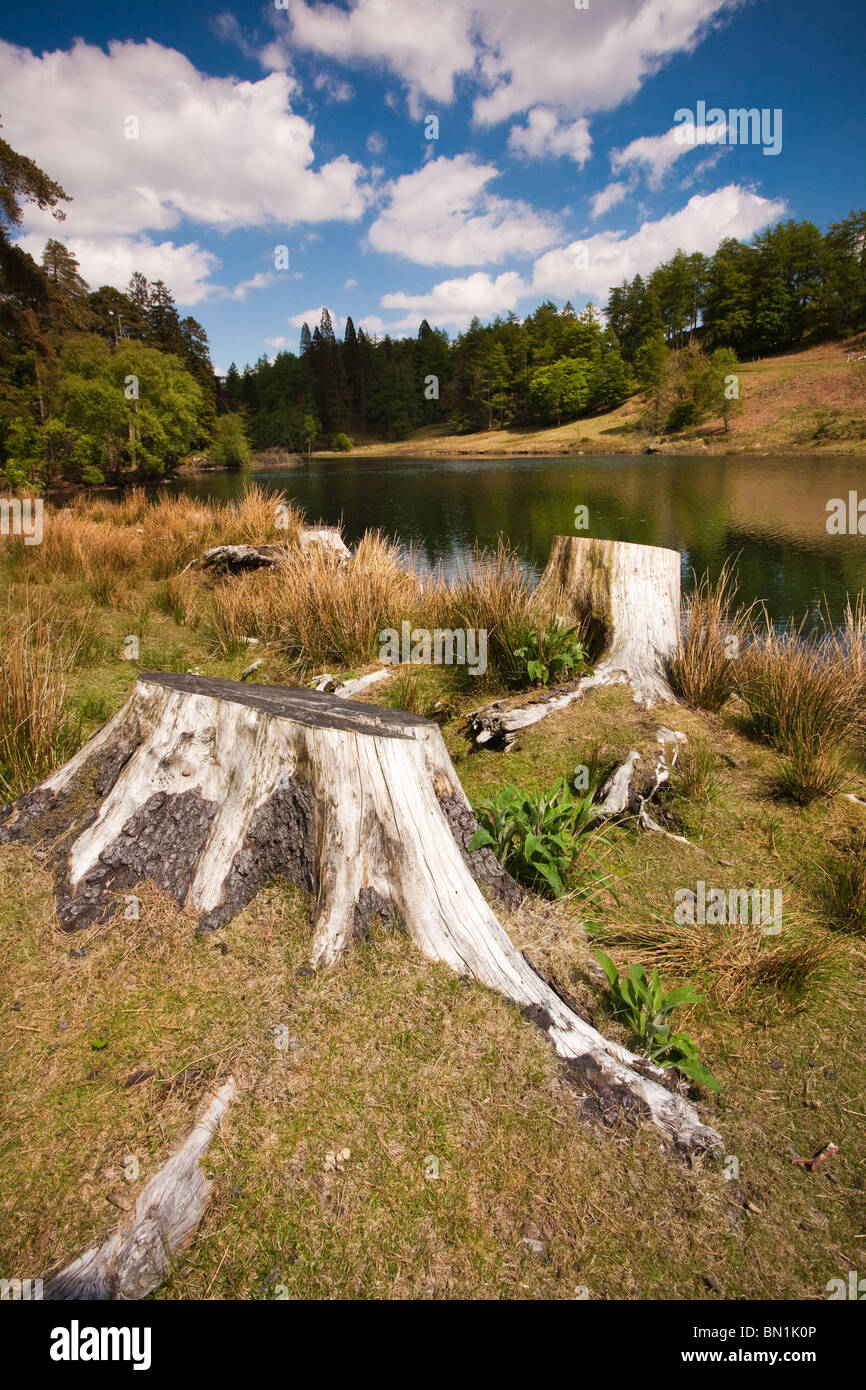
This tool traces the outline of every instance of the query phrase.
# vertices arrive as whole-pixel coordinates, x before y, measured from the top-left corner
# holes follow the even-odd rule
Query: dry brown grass
[[[866,628],[861,601],[849,611],[846,627],[840,632],[828,627],[816,637],[805,630],[805,624],[782,634],[768,622],[764,635],[747,648],[739,663],[739,690],[747,706],[754,732],[775,745],[783,756],[777,777],[782,791],[804,805],[819,797],[828,797],[839,789],[845,777],[840,758],[841,749],[863,725],[866,658]]]
[[[804,991],[831,967],[837,955],[832,939],[825,933],[804,928],[786,930],[784,937],[765,936],[758,924],[674,924],[657,916],[651,923],[625,919],[605,924],[605,950],[609,943],[630,959],[655,967],[676,980],[699,977],[710,998],[728,1013],[747,1002],[770,1002],[775,1010],[800,1007]]]
[[[284,491],[267,489],[256,483],[247,483],[240,498],[225,505],[220,517],[221,530],[220,541],[227,544],[244,543],[256,544],[265,541],[280,541],[288,545],[297,544],[304,519],[302,511],[288,499]]]
[[[280,631],[279,614],[282,610],[282,597],[279,580],[268,571],[257,571],[215,581],[208,589],[199,592],[196,607],[203,633],[212,652],[231,657],[247,647],[246,637],[268,642],[277,641]]]
[[[83,579],[88,592],[97,602],[110,607],[126,599],[133,577],[144,573],[158,580],[174,575],[211,545],[279,542],[296,543],[303,519],[300,511],[281,493],[250,484],[235,502],[208,501],[161,492],[154,498],[141,489],[133,489],[116,501],[100,497],[77,497],[69,507],[46,510],[42,545],[29,547],[16,537],[8,550],[21,573],[45,573]]]
[[[431,615],[427,620],[433,627],[487,630],[488,670],[485,678],[472,677],[474,687],[483,679],[485,684],[510,684],[525,676],[525,663],[514,655],[514,651],[526,642],[529,631],[540,621],[553,616],[553,605],[542,606],[534,595],[532,580],[516,551],[501,538],[495,553],[476,547],[472,562],[459,570],[457,577],[448,582],[440,579],[429,590],[427,600]]]
[[[46,776],[74,752],[79,736],[77,725],[64,708],[68,676],[85,636],[86,617],[78,624],[62,606],[27,594],[22,610],[5,615],[0,630],[0,798],[10,801]]]
[[[390,627],[399,631],[403,620],[414,622],[419,618],[422,588],[418,575],[402,565],[399,549],[376,532],[367,532],[347,563],[318,547],[299,553],[292,563],[283,567],[272,583],[273,609],[266,623],[288,655],[304,670],[323,664],[340,662],[349,667],[374,660],[379,648],[379,632]]]
[[[717,712],[735,690],[737,683],[737,659],[748,638],[751,625],[751,609],[735,605],[737,582],[731,565],[727,562],[714,583],[706,572],[685,601],[679,643],[670,665],[670,679],[675,692],[694,707]]]
[[[137,531],[128,525],[116,525],[91,519],[85,512],[65,509],[58,512],[47,512],[44,524],[44,538],[41,546],[16,551],[23,573],[38,573],[83,580],[86,592],[96,602],[106,605],[116,604],[125,598],[142,559],[142,540]]]
[[[282,491],[272,491],[253,483],[247,484],[238,500],[225,502],[200,500],[184,495],[161,494],[140,521],[145,560],[153,577],[162,578],[176,573],[210,547],[221,544],[297,543],[303,516]]]
[[[188,572],[167,577],[156,589],[154,597],[155,606],[162,612],[171,617],[178,626],[185,626],[196,619],[198,611],[199,586],[195,576]]]

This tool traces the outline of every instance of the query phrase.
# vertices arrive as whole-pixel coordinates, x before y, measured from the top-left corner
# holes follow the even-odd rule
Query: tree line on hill
[[[866,327],[866,210],[831,225],[823,235],[811,221],[788,221],[756,235],[749,244],[727,237],[712,256],[679,252],[651,272],[611,289],[602,320],[591,304],[577,315],[569,302],[560,310],[548,300],[522,321],[513,312],[484,326],[477,317],[455,338],[423,321],[416,338],[370,337],[348,317],[342,342],[326,309],[315,328],[303,324],[298,355],[282,352],[240,372],[232,363],[224,386],[230,409],[246,413],[256,447],[311,448],[343,435],[396,440],[425,425],[447,425],[457,432],[556,425],[616,408],[639,388],[645,394],[645,416],[651,430],[682,427],[708,417],[726,419],[737,408],[724,383],[740,361],[851,333]]]
[[[424,425],[444,425],[458,432],[558,425],[615,408],[640,389],[645,427],[653,435],[711,418],[727,419],[740,407],[730,385],[739,360],[857,331],[866,325],[866,211],[854,212],[822,234],[812,222],[786,222],[755,236],[749,244],[727,238],[712,257],[680,251],[651,273],[612,288],[602,318],[590,303],[579,313],[546,301],[523,320],[512,313],[484,326],[477,317],[455,338],[424,320],[414,338],[371,337],[349,319],[339,340],[327,308],[316,326],[303,325],[298,354],[282,352],[240,372],[233,363],[224,382],[214,377],[205,330],[194,317],[181,317],[167,285],[134,272],[125,293],[107,285],[90,291],[73,254],[60,240],[49,238],[39,264],[12,240],[27,201],[63,220],[62,203],[70,201],[62,187],[0,137],[0,469],[11,486],[109,482],[164,474],[193,449],[207,449],[216,464],[241,465],[254,448],[350,447],[351,437],[397,440]]]

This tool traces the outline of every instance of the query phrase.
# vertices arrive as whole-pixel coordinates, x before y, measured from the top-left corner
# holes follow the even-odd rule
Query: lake
[[[803,617],[827,601],[835,621],[844,607],[845,595],[866,588],[866,536],[827,534],[827,505],[830,498],[847,498],[852,489],[866,499],[866,458],[731,456],[730,457],[654,456],[420,459],[380,458],[321,460],[286,471],[206,474],[177,480],[168,486],[195,496],[229,498],[241,492],[246,476],[282,490],[303,507],[309,520],[342,525],[347,543],[354,544],[367,528],[378,528],[415,549],[427,564],[453,574],[471,554],[476,540],[491,547],[502,532],[535,573],[544,567],[554,534],[575,534],[575,507],[588,508],[588,525],[581,534],[669,547],[682,552],[684,588],[690,588],[692,571],[717,575],[726,557],[737,555],[742,598],[763,600],[775,621]]]

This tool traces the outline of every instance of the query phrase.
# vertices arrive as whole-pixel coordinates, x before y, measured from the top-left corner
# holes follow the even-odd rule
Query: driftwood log
[[[677,646],[680,616],[681,557],[677,551],[625,542],[558,536],[553,539],[549,561],[535,591],[541,603],[547,601],[566,622],[588,626],[591,632],[602,632],[603,653],[592,675],[545,692],[493,702],[470,715],[470,730],[475,743],[508,748],[523,729],[580,699],[588,688],[626,684],[632,687],[635,701],[648,707],[660,702],[674,702],[665,667]]]
[[[341,699],[349,699],[374,685],[390,678],[394,673],[394,667],[389,666],[376,669],[344,682],[340,677],[324,672],[313,681],[312,688],[321,692],[334,694]]]
[[[435,722],[314,691],[248,684],[182,674],[141,675],[128,702],[66,766],[0,814],[0,838],[54,846],[59,924],[68,931],[104,919],[136,884],[148,878],[176,900],[205,932],[225,925],[267,880],[279,874],[315,895],[312,963],[329,967],[376,916],[403,927],[426,956],[503,993],[547,1034],[558,1055],[574,1067],[606,1111],[618,1106],[644,1114],[683,1147],[716,1147],[720,1142],[668,1074],[596,1032],[537,974],[509,939],[479,885],[486,887],[494,903],[516,906],[524,895],[488,849],[467,851],[476,822]]]
[[[278,568],[282,565],[290,562],[294,547],[290,544],[265,543],[257,545],[245,544],[221,545],[207,549],[196,563],[201,568],[232,574],[265,568]],[[341,561],[347,560],[351,553],[346,545],[338,528],[324,527],[302,527],[298,537],[298,543],[302,551],[322,549],[337,556]]]
[[[46,1276],[43,1296],[47,1300],[112,1300],[143,1299],[166,1279],[172,1258],[190,1246],[213,1193],[214,1182],[199,1165],[236,1093],[236,1082],[230,1077],[208,1100],[187,1140],[141,1191],[131,1211],[101,1246],[91,1248],[63,1270]]]

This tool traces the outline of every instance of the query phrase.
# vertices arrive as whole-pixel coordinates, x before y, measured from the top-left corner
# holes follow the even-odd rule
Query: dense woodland
[[[134,273],[125,293],[106,285],[91,291],[68,247],[50,237],[39,264],[12,240],[27,201],[63,219],[67,193],[37,166],[0,139],[0,465],[10,485],[92,484],[169,472],[192,450],[207,449],[217,464],[243,465],[250,449],[348,447],[352,438],[399,439],[423,425],[445,425],[459,432],[562,423],[613,409],[640,389],[646,428],[653,434],[732,413],[739,405],[726,388],[738,361],[848,334],[866,326],[866,211],[854,212],[822,234],[812,222],[786,222],[759,234],[748,244],[728,238],[711,257],[679,251],[650,274],[612,289],[602,317],[590,303],[580,314],[547,301],[522,321],[514,313],[483,326],[477,318],[456,339],[423,321],[415,338],[370,338],[349,319],[340,341],[326,309],[319,324],[302,326],[298,355],[282,352],[240,372],[233,363],[224,382],[214,377],[205,330],[194,317],[180,317],[168,286]]]
[[[264,357],[241,374],[233,365],[225,383],[230,407],[247,411],[257,448],[286,444],[296,448],[339,431],[353,436],[396,439],[423,425],[446,423],[460,433],[510,426],[553,425],[617,407],[638,388],[649,393],[649,424],[677,427],[724,408],[723,380],[734,362],[852,333],[866,326],[866,211],[859,211],[821,233],[814,223],[789,221],[759,234],[748,244],[727,238],[712,257],[680,251],[650,274],[612,288],[602,318],[590,305],[577,315],[569,303],[561,310],[547,301],[523,321],[513,314],[485,326],[476,318],[456,339],[422,321],[417,338],[372,340],[348,318],[343,342],[337,341],[329,313],[312,329],[304,324],[298,356],[281,352],[272,362]]]

